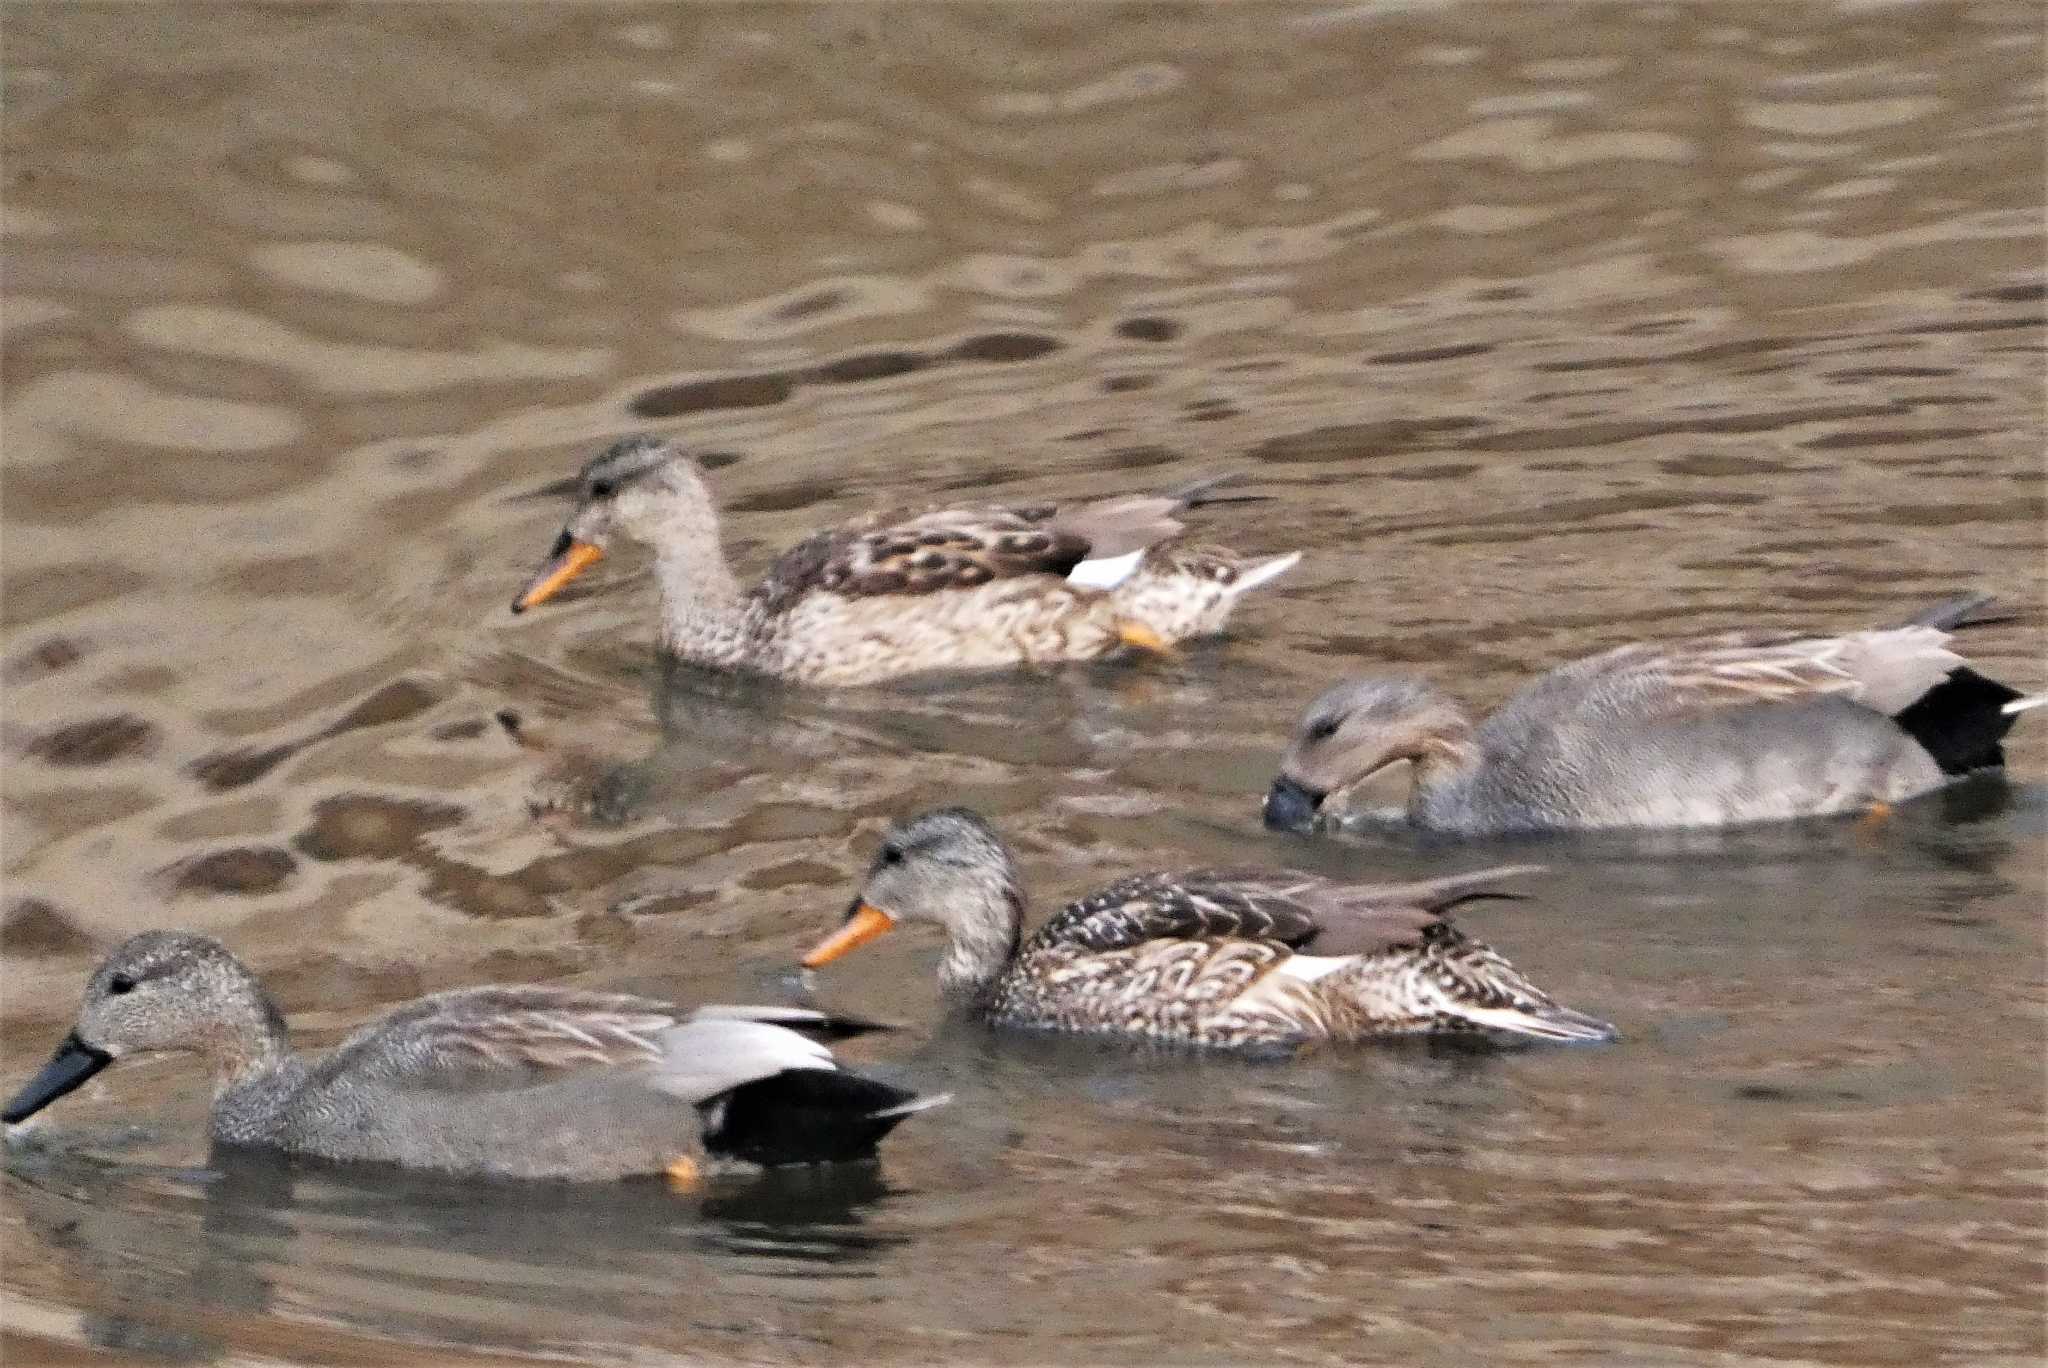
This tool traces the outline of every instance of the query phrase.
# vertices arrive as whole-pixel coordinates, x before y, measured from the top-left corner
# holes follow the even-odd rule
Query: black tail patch
[[[852,1160],[874,1157],[878,1143],[910,1113],[876,1115],[917,1101],[915,1092],[836,1069],[789,1069],[721,1093],[699,1104],[705,1120],[704,1141],[708,1154],[767,1166]]]
[[[1963,666],[1951,671],[1945,680],[1899,713],[1894,718],[1936,761],[1945,774],[1958,775],[2005,764],[2000,742],[2017,718],[2000,710],[2022,693]]]

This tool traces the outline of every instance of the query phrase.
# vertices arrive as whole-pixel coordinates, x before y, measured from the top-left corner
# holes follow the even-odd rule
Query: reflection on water
[[[2019,786],[1973,785],[1900,809],[1888,824],[1460,846],[1367,821],[1315,841],[1264,832],[1257,806],[1290,723],[1330,679],[1371,666],[1424,671],[1483,708],[1543,667],[1628,640],[1750,625],[1852,628],[1979,586],[2017,610],[1969,642],[1989,673],[2038,687],[2043,613],[2041,27],[2034,6],[1730,4],[1513,5],[620,7],[17,7],[0,62],[6,268],[1,660],[7,761],[0,1054],[11,1079],[47,1054],[99,952],[146,924],[217,932],[265,973],[311,1046],[410,994],[490,978],[565,980],[706,1000],[803,994],[907,1024],[847,1052],[956,1099],[869,1170],[705,1191],[497,1188],[205,1154],[202,1084],[182,1061],[125,1062],[52,1111],[0,1180],[9,1348],[33,1360],[89,1343],[176,1361],[536,1354],[795,1361],[2035,1362],[2042,1356],[2040,983],[2048,727],[2023,722],[2011,748]],[[1553,872],[1465,919],[1558,995],[1622,1026],[1611,1050],[1331,1052],[1275,1067],[996,1036],[940,1016],[930,942],[894,937],[805,988],[793,961],[836,916],[889,819],[943,801],[979,806],[1016,842],[1038,909],[1139,866],[1276,861],[1369,878],[1536,858]],[[1268,501],[1203,515],[1218,541],[1309,552],[1218,641],[1175,657],[826,695],[746,687],[656,665],[646,560],[615,556],[543,615],[504,612],[561,511],[546,491],[604,440],[648,426],[703,450],[742,574],[830,518],[935,497],[1103,497],[1239,466]]]

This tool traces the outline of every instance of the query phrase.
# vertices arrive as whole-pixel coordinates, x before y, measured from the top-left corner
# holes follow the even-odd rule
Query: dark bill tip
[[[113,1055],[84,1043],[74,1032],[65,1038],[43,1069],[11,1099],[0,1113],[0,1123],[18,1124],[57,1099],[74,1090],[113,1061]]]
[[[547,560],[511,604],[511,613],[519,614],[553,597],[565,586],[602,558],[604,553],[600,545],[578,541],[565,529],[551,547]]]
[[[1304,833],[1312,828],[1326,794],[1309,789],[1283,774],[1275,779],[1264,802],[1263,809],[1264,824],[1270,829]]]

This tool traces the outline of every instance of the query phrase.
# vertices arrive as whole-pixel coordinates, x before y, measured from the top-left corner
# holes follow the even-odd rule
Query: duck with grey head
[[[1219,632],[1242,595],[1294,565],[1299,552],[1257,559],[1183,545],[1178,515],[1200,505],[1234,501],[1214,491],[1230,477],[1199,480],[1165,493],[1077,503],[954,506],[870,514],[815,534],[781,556],[757,585],[743,590],[722,549],[718,517],[698,463],[670,442],[635,436],[614,444],[586,466],[577,482],[576,505],[545,561],[511,606],[516,614],[546,602],[601,559],[620,536],[652,546],[661,603],[661,647],[690,664],[820,685],[863,685],[921,672],[994,669],[1032,663],[1095,659],[1127,645],[1160,651],[1186,638]]]
[[[1569,829],[1706,827],[1876,811],[2005,762],[2000,742],[2022,712],[2043,702],[1975,672],[1953,648],[1954,630],[1991,621],[1988,596],[1970,595],[1934,606],[1901,626],[1831,635],[1753,630],[1619,648],[1562,666],[1529,685],[1477,726],[1455,699],[1425,680],[1399,676],[1359,678],[1336,685],[1310,703],[1298,724],[1264,804],[1268,826],[1303,831],[1328,818],[1331,801],[1389,765],[1409,763],[1406,819],[1418,828],[1472,836]]]
[[[221,1144],[267,1147],[334,1160],[381,1162],[464,1175],[608,1180],[646,1173],[688,1179],[713,1166],[764,1166],[872,1158],[881,1139],[907,1116],[943,1101],[841,1070],[821,1041],[879,1027],[800,1008],[711,1006],[689,1013],[656,999],[545,986],[498,985],[441,992],[409,1002],[314,1060],[293,1051],[282,1016],[255,976],[217,941],[196,934],[158,930],[135,936],[113,951],[89,980],[76,1024],[47,1065],[0,1112],[5,1124],[19,1124],[123,1056],[164,1051],[197,1051],[213,1071],[212,1136]]]

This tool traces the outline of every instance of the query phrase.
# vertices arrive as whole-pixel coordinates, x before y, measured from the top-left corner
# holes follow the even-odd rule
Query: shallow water
[[[1969,637],[1988,672],[2042,686],[2042,16],[2033,5],[1840,5],[630,8],[10,6],[5,15],[4,585],[6,1078],[40,1061],[103,947],[147,925],[215,931],[258,966],[315,1045],[410,993],[489,978],[577,981],[707,999],[794,996],[793,956],[834,921],[886,820],[941,800],[974,803],[1011,833],[1042,904],[1139,865],[1257,860],[1374,876],[1542,858],[1532,902],[1475,906],[1465,920],[1564,1001],[1621,1025],[1615,1048],[1505,1053],[1387,1048],[1264,1067],[996,1037],[939,1018],[931,942],[900,934],[820,977],[826,1001],[910,1023],[848,1054],[957,1101],[901,1130],[878,1170],[670,1193],[425,1183],[205,1154],[203,1083],[183,1061],[124,1064],[50,1112],[0,1184],[11,1361],[59,1360],[88,1345],[185,1360],[549,1354],[617,1361],[2032,1363],[2042,1356],[2044,726],[2020,729],[2013,787],[1909,806],[1885,826],[1447,848],[1372,829],[1314,843],[1260,831],[1256,805],[1295,710],[1341,671],[1398,662],[1491,704],[1540,664],[1632,638],[1743,625],[1880,623],[1967,585],[1999,591],[2018,616]],[[1241,549],[1310,552],[1219,641],[1178,658],[836,696],[756,695],[655,670],[645,560],[616,557],[584,592],[516,621],[504,607],[559,525],[558,505],[522,497],[640,425],[734,457],[713,475],[744,570],[826,519],[936,491],[1107,494],[1242,466],[1271,502],[1208,510],[1202,532]],[[490,719],[510,707],[550,749],[520,748]]]

